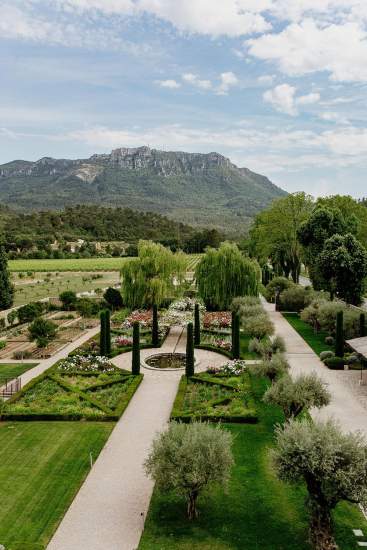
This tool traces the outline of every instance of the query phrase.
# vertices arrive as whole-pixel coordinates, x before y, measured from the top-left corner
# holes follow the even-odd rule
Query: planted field
[[[19,393],[15,395],[5,404],[4,418],[24,420],[28,419],[41,420],[118,420],[141,381],[142,376],[133,376],[129,373],[125,373],[116,367],[108,367],[108,370],[94,371],[92,367],[88,366],[87,370],[74,369],[74,361],[76,365],[79,360],[75,358],[63,362],[34,379]]]
[[[0,513],[0,542],[9,550],[44,550],[46,546],[90,469],[90,453],[95,461],[113,429],[114,423],[30,422],[6,423],[0,424],[0,498],[1,502]]]
[[[251,422],[256,422],[256,412],[252,395],[249,376],[246,372],[240,376],[219,376],[203,373],[189,379],[185,376],[182,377],[180,383],[172,414],[173,419],[188,420],[199,419],[216,421]]]
[[[276,408],[264,405],[260,400],[265,388],[264,381],[252,380],[252,390],[255,396],[259,422],[253,425],[247,424],[238,425],[223,424],[234,436],[234,451],[235,463],[227,493],[221,490],[213,490],[198,498],[199,516],[196,521],[189,521],[186,517],[186,505],[184,499],[172,494],[163,494],[155,490],[153,496],[143,535],[138,550],[235,550],[239,549],[254,550],[310,550],[307,540],[307,516],[304,505],[305,491],[303,487],[297,488],[288,486],[278,480],[272,468],[270,450],[273,444],[274,425],[283,419]],[[367,524],[357,507],[347,505],[337,506],[334,516],[336,524],[336,532],[340,550],[351,550],[358,547],[352,529],[361,529],[367,533]]]

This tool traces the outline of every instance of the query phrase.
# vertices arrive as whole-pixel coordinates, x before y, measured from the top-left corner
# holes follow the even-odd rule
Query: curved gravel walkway
[[[167,425],[180,378],[184,371],[164,372],[141,368],[144,378],[124,414],[117,424],[82,487],[70,507],[48,546],[48,550],[133,550],[138,547],[154,484],[144,473],[143,465],[155,434]],[[155,353],[185,350],[185,335],[181,327],[173,327],[160,350],[141,350],[141,358]],[[204,370],[210,365],[219,366],[228,361],[224,356],[204,350],[196,350],[195,355],[200,363],[197,370]],[[131,352],[116,357],[113,361],[120,368],[131,369]]]
[[[329,418],[333,418],[337,420],[344,431],[354,431],[359,430],[367,436],[367,421],[366,410],[362,405],[357,396],[349,385],[345,384],[341,378],[336,372],[328,369],[310,347],[297,332],[280,313],[275,311],[274,305],[264,302],[264,306],[275,326],[276,334],[284,338],[287,352],[286,355],[291,367],[291,374],[295,376],[315,371],[327,385],[332,396],[331,404],[319,410],[313,410],[311,415],[315,418],[325,420]]]

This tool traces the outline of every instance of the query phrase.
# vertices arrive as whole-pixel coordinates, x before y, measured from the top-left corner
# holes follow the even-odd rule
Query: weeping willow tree
[[[162,301],[167,297],[175,295],[182,284],[185,276],[187,260],[185,256],[182,252],[174,253],[160,244],[149,241],[139,241],[138,248],[138,257],[124,264],[121,271],[122,279],[122,293],[124,304],[129,307],[135,308],[150,307],[154,304],[161,305]]]
[[[242,254],[236,245],[226,242],[221,244],[220,249],[209,249],[197,266],[196,271],[196,280],[199,294],[204,301],[208,309],[215,310],[228,310],[234,297],[250,295],[254,296],[258,295],[258,285],[261,274],[258,264]]]

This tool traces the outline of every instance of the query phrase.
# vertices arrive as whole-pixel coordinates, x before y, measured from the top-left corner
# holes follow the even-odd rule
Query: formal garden
[[[308,289],[277,275],[270,264],[261,269],[258,262],[243,254],[235,244],[224,243],[217,249],[209,249],[196,265],[194,280],[187,280],[185,257],[152,242],[140,242],[138,257],[122,265],[122,290],[110,288],[96,300],[81,300],[71,291],[63,292],[55,311],[40,311],[31,319],[16,319],[11,330],[23,330],[39,349],[48,349],[57,333],[89,318],[96,334],[32,380],[1,405],[0,453],[3,488],[15,477],[14,492],[1,491],[3,506],[0,510],[0,541],[7,550],[44,550],[117,422],[124,422],[124,411],[142,384],[149,384],[150,376],[144,361],[172,348],[167,344],[174,333],[173,351],[184,348],[180,371],[164,366],[158,376],[176,376],[177,388],[168,429],[156,436],[144,464],[146,474],[156,482],[139,549],[217,549],[242,548],[344,550],[358,547],[353,528],[367,532],[367,525],[356,503],[366,501],[367,487],[366,444],[361,435],[345,435],[335,422],[313,422],[309,410],[328,406],[332,397],[324,383],[314,372],[291,378],[285,342],[278,336],[260,297],[262,293],[287,319],[331,369],[338,363],[356,368],[359,363],[344,341],[362,334],[366,326],[361,312],[332,297],[327,291]],[[37,484],[42,484],[42,497],[35,498]],[[34,461],[41,448],[42,460]]]

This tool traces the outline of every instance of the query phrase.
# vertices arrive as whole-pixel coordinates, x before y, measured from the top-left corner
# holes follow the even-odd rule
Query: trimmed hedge
[[[201,349],[218,353],[227,357],[230,359],[232,359],[232,355],[230,351],[225,350],[221,348],[219,348],[209,344],[201,344],[197,346],[194,347],[197,349]]]

